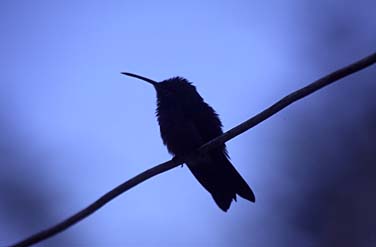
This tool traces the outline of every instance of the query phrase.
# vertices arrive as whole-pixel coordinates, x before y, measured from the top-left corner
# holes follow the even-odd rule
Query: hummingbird
[[[156,116],[159,124],[161,137],[170,154],[177,156],[186,155],[196,150],[201,146],[211,140],[223,134],[221,122],[218,115],[212,107],[205,102],[198,92],[193,84],[183,77],[175,77],[159,82],[150,79],[133,73],[122,72],[122,74],[142,80],[152,85],[156,89],[157,103]],[[193,175],[204,188],[209,192],[219,208],[226,212],[237,195],[252,202],[255,202],[255,197],[253,191],[231,163],[229,157],[225,144],[222,145],[195,159],[186,162],[187,166]]]

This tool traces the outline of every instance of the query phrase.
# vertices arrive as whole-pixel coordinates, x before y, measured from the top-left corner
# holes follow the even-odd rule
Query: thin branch
[[[231,129],[222,135],[212,140],[205,144],[200,148],[200,152],[204,153],[211,149],[220,145],[239,135],[260,123],[283,109],[293,103],[336,81],[350,75],[354,73],[370,66],[376,62],[376,52],[370,55],[349,65],[335,71],[317,80],[298,90],[291,93],[263,111],[251,118]]]
[[[222,135],[208,142],[198,149],[198,152],[205,153],[214,148],[241,134],[275,114],[296,101],[342,78],[352,74],[369,66],[376,63],[376,53],[373,54],[362,59],[354,63],[327,75],[303,88],[300,89],[288,95],[260,113],[228,131]],[[33,235],[17,243],[10,246],[11,247],[18,247],[29,246],[51,237],[75,224],[93,213],[116,197],[148,179],[184,163],[197,153],[195,153],[185,157],[177,157],[145,171],[125,182],[104,195],[84,209],[75,214],[63,221],[47,229]]]

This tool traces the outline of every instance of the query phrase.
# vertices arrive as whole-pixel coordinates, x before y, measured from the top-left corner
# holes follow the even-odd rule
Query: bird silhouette
[[[159,82],[150,79],[133,73],[122,72],[122,74],[140,79],[153,85],[156,91],[157,97],[157,107],[156,114],[159,124],[161,137],[169,152],[174,155],[179,156],[191,153],[210,140],[223,134],[221,122],[218,115],[212,107],[207,104],[199,94],[192,83],[181,77],[175,77]],[[236,194],[252,202],[255,202],[255,197],[253,191],[231,163],[226,148],[225,143],[219,147],[215,148],[207,153],[187,162],[186,162],[189,169],[194,176],[199,182],[212,196],[217,205],[225,212],[229,209],[232,201],[236,199]]]

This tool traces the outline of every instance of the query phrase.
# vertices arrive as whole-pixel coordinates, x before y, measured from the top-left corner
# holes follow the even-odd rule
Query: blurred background
[[[0,246],[8,245],[56,223],[86,206],[114,187],[144,170],[170,158],[160,139],[158,126],[155,117],[155,92],[148,84],[120,75],[121,71],[134,72],[159,81],[177,75],[186,77],[195,84],[201,94],[219,113],[227,130],[257,113],[287,94],[334,70],[374,52],[376,47],[376,2],[372,0],[350,1],[275,1],[34,1],[2,0],[0,6]],[[241,199],[232,205],[228,213],[223,213],[185,167],[175,169],[151,179],[119,197],[85,220],[37,246],[376,246],[376,149],[376,67],[372,66],[294,104],[251,130],[227,143],[233,163],[256,193],[257,203],[253,204]]]

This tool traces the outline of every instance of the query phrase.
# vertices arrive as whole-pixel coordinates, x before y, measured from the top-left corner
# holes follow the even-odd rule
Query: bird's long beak
[[[121,72],[121,74],[125,74],[124,75],[140,79],[147,82],[151,84],[155,87],[159,86],[158,85],[158,82],[155,81],[145,77],[131,73],[125,72]]]

